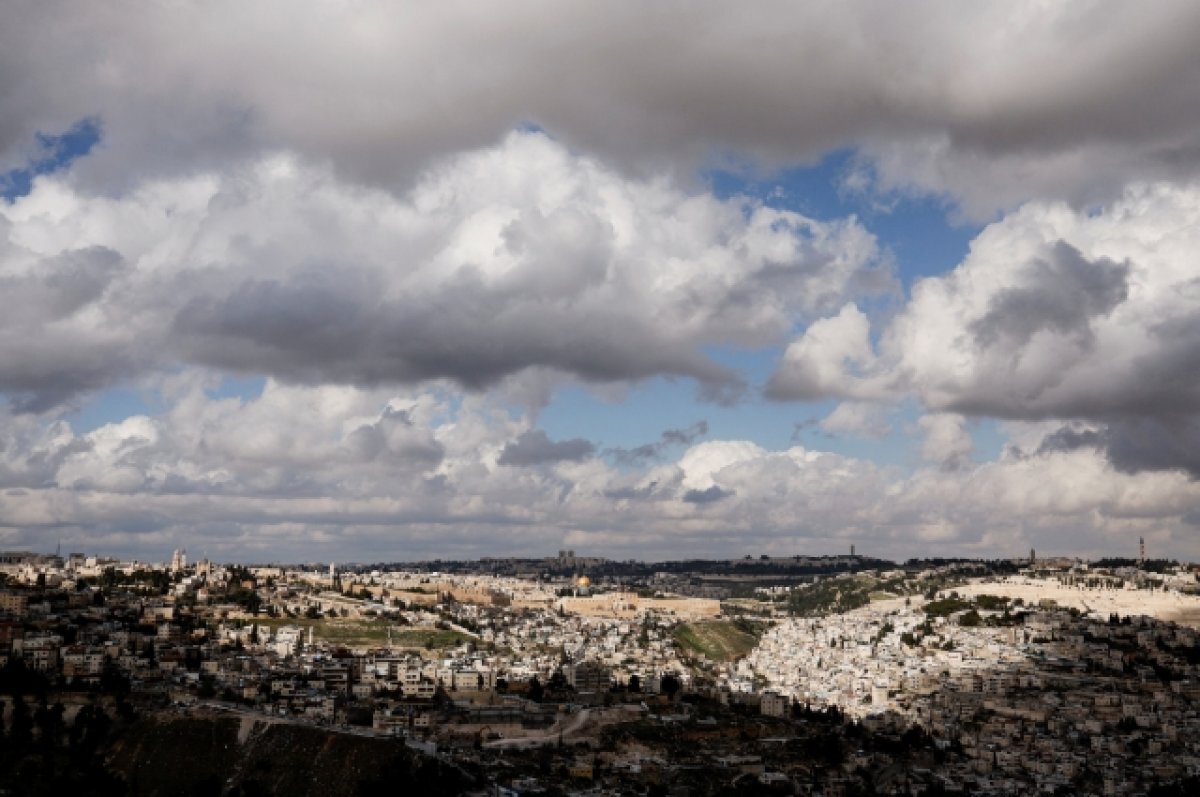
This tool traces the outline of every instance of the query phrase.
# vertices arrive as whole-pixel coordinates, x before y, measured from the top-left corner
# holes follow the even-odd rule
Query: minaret
[[[1144,568],[1145,562],[1145,546],[1144,537],[1139,537],[1139,568]]]
[[[1029,557],[1029,566],[1032,567],[1036,564],[1036,556],[1035,549],[1031,546]]]
[[[851,543],[850,548],[850,557],[854,557],[855,555],[855,545]]]

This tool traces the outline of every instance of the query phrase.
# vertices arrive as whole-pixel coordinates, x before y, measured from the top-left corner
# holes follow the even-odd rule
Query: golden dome
[[[578,577],[576,584],[579,588],[588,587],[591,583],[590,578],[585,575],[582,575]]]

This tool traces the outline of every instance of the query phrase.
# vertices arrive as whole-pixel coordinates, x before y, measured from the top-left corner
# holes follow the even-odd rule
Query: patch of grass
[[[456,646],[472,638],[458,631],[438,629],[405,629],[392,632],[392,644],[396,647],[438,649]]]
[[[709,621],[704,622],[680,624],[673,632],[674,639],[685,650],[700,654],[711,660],[724,662],[736,660],[748,654],[756,645],[761,632],[756,631],[752,625],[749,630],[729,621]]]

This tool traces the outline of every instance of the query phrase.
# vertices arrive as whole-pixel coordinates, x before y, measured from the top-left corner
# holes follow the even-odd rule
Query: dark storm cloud
[[[1110,424],[1107,434],[1107,454],[1113,465],[1121,471],[1131,473],[1147,470],[1182,470],[1194,479],[1200,479],[1200,419],[1194,416],[1185,418],[1148,418],[1126,419]]]
[[[1036,455],[1071,451],[1081,448],[1089,448],[1101,450],[1116,469],[1125,473],[1137,473],[1143,471],[1182,471],[1194,479],[1200,478],[1200,417],[1165,417],[1119,418],[1097,428],[1081,428],[1071,425],[1064,426],[1046,436],[1037,448]]]
[[[498,464],[515,467],[528,467],[566,461],[580,461],[590,458],[594,452],[594,445],[585,439],[579,438],[560,441],[552,441],[543,430],[530,430],[506,444],[498,459]]]
[[[1044,437],[1037,450],[1037,454],[1043,454],[1072,451],[1081,448],[1101,448],[1107,445],[1108,435],[1104,430],[1088,429],[1081,429],[1069,426],[1065,426]]]
[[[578,146],[644,169],[701,160],[718,151],[754,156],[769,163],[798,163],[855,143],[883,159],[888,177],[1000,203],[1018,203],[1032,192],[1086,199],[1136,178],[1194,176],[1200,162],[1185,155],[1200,144],[1200,7],[1187,2],[1040,5],[855,2],[812,6],[787,2],[757,4],[752,11],[706,1],[657,10],[640,3],[554,4],[515,1],[491,8],[453,1],[427,5],[361,4],[350,27],[333,7],[296,12],[290,3],[221,4],[57,3],[10,2],[0,36],[0,152],[95,113],[103,119],[110,138],[105,157],[87,165],[92,178],[119,182],[128,174],[206,167],[261,149],[287,149],[333,160],[343,172],[371,181],[401,181],[446,152],[481,145],[517,124],[529,121]]]
[[[1137,391],[1138,402],[1147,414],[1181,415],[1200,413],[1200,277],[1179,288],[1177,296],[1181,302],[1190,303],[1195,309],[1190,313],[1152,323],[1148,329],[1156,348],[1152,354],[1141,358],[1136,369],[1137,384],[1130,386]],[[1195,265],[1200,270],[1200,258]]]
[[[1029,265],[1023,287],[1005,288],[993,296],[988,313],[971,325],[970,329],[980,347],[1007,346],[1024,347],[1036,333],[1044,330],[1071,336],[1085,345],[1090,345],[1092,334],[1090,323],[1093,318],[1110,312],[1127,297],[1130,266],[1102,258],[1090,262],[1075,248],[1061,240],[1051,247],[1047,257]]]
[[[488,388],[505,377],[532,366],[548,367],[598,382],[638,379],[660,374],[693,377],[703,386],[740,385],[735,374],[699,353],[658,336],[646,320],[628,315],[622,307],[598,307],[585,318],[574,307],[551,307],[538,297],[491,289],[468,275],[446,286],[432,302],[418,295],[390,302],[377,298],[385,291],[373,275],[356,275],[353,269],[340,268],[336,274],[290,283],[252,281],[223,297],[193,299],[175,318],[172,333],[185,359],[216,367],[250,373],[271,373],[289,380],[310,383],[330,381],[368,385],[448,378],[473,391]]]

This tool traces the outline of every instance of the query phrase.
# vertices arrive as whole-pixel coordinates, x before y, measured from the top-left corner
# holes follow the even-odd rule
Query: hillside
[[[674,640],[686,651],[700,654],[711,660],[721,662],[731,661],[746,655],[754,648],[761,633],[754,626],[747,624],[743,626],[731,621],[711,621],[709,622],[685,623],[677,627],[674,632]]]
[[[292,797],[328,795],[370,795],[401,792],[426,795],[454,795],[470,784],[466,774],[408,750],[401,742],[332,732],[313,727],[225,717],[177,716],[164,713],[139,719],[124,730],[114,742],[106,759],[107,768],[127,782],[130,794],[140,797],[165,797],[172,795],[285,795]]]

